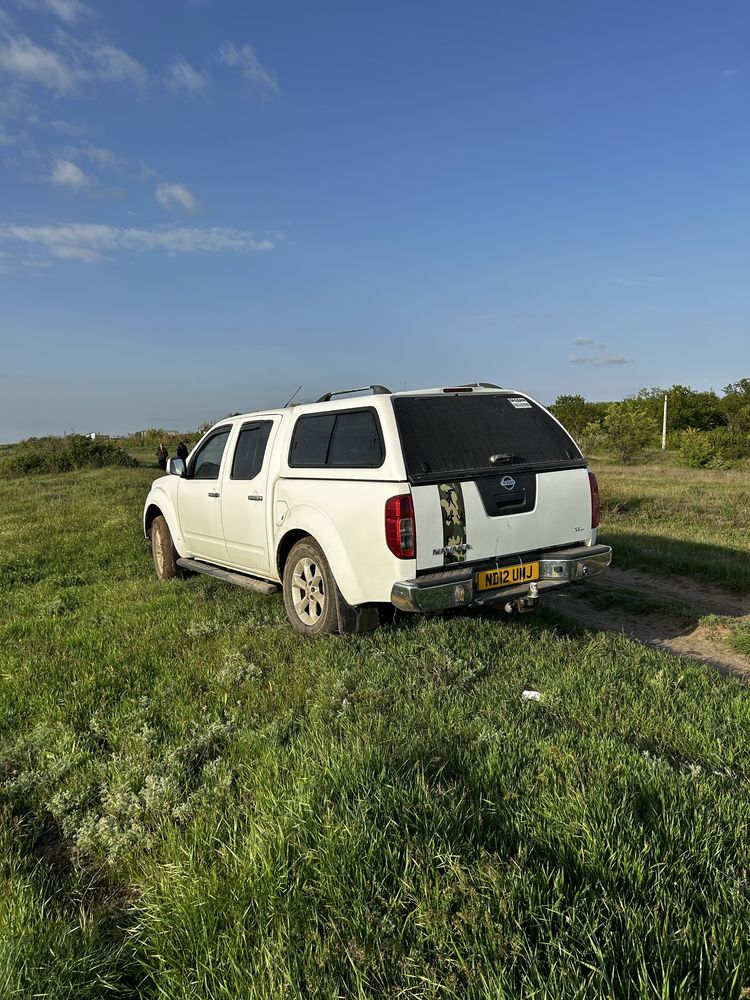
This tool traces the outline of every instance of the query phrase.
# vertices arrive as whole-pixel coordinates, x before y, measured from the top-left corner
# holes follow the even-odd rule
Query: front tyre
[[[165,581],[184,575],[176,563],[178,555],[174,547],[169,527],[163,515],[157,515],[151,525],[150,535],[152,554],[156,576],[160,580]]]
[[[339,626],[337,607],[338,595],[335,581],[326,558],[319,546],[312,538],[306,538],[295,544],[291,550],[284,566],[283,583],[283,596],[286,613],[294,629],[301,635],[312,638],[336,632]]]

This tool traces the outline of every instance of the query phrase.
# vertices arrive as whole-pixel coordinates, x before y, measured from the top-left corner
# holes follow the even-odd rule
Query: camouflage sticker
[[[442,511],[443,533],[443,543],[445,547],[462,546],[459,551],[444,551],[444,564],[465,561],[466,527],[464,501],[460,482],[439,483],[438,489]]]

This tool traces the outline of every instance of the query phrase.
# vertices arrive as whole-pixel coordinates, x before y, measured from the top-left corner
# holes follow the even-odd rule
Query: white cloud
[[[81,150],[81,154],[100,164],[113,165],[117,163],[119,158],[113,151],[107,148],[90,145],[85,145]]]
[[[61,94],[69,94],[76,88],[77,76],[73,69],[56,53],[35,45],[25,36],[8,37],[0,49],[0,69],[23,80],[35,83]]]
[[[7,146],[15,144],[16,140],[15,136],[8,134],[0,125],[0,146]]]
[[[176,55],[167,72],[167,84],[173,92],[183,92],[193,96],[200,96],[206,94],[210,86],[210,79],[206,73],[196,69],[181,55]]]
[[[83,84],[96,80],[133,85],[142,96],[148,86],[148,73],[142,65],[125,51],[114,46],[99,42],[82,42],[59,30],[58,38],[67,51],[63,54],[36,45],[25,35],[7,36],[0,46],[0,69],[26,83],[34,83],[43,86],[61,96],[70,96]]]
[[[142,65],[125,51],[109,44],[94,43],[80,47],[93,64],[88,74],[103,80],[134,85],[141,94],[145,93],[148,83],[148,73]]]
[[[33,9],[51,13],[70,25],[84,15],[89,13],[88,8],[79,0],[19,0],[22,6]]]
[[[65,260],[74,260],[89,263],[97,262],[105,259],[104,255],[98,251],[79,246],[72,245],[60,244],[54,249],[54,254],[58,259]]]
[[[606,349],[606,344],[594,340],[594,339],[587,337],[576,337],[573,342],[576,345],[589,345],[594,347],[598,349]]]
[[[258,58],[255,49],[250,44],[245,44],[239,49],[231,42],[227,41],[222,46],[219,52],[219,61],[227,66],[239,68],[241,75],[262,89],[278,94],[280,90],[278,83],[274,75],[264,67]]]
[[[83,125],[68,122],[64,120],[56,120],[49,123],[51,128],[71,137],[76,137],[84,135],[87,131],[87,127]]]
[[[72,161],[64,159],[58,159],[55,162],[51,173],[49,179],[53,184],[73,190],[81,190],[87,187],[91,184],[93,179]]]
[[[597,354],[592,356],[570,355],[568,359],[569,363],[574,364],[590,364],[596,367],[602,366],[631,364],[634,360],[626,358],[623,354]]]
[[[158,185],[155,193],[155,197],[158,203],[168,210],[184,209],[189,212],[193,212],[198,208],[198,203],[191,191],[183,183],[166,183],[166,182]]]
[[[112,167],[123,166],[122,162],[118,156],[110,149],[86,143],[80,146],[70,146],[65,148],[63,152],[64,156],[71,159],[81,158],[85,158],[99,165]]]
[[[67,225],[48,225],[28,226],[9,224],[0,225],[0,242],[30,246],[60,260],[80,260],[91,262],[103,259],[108,252],[129,251],[160,251],[172,255],[187,253],[220,253],[225,252],[244,253],[271,250],[275,245],[272,239],[258,239],[246,231],[220,227],[206,228],[169,226],[148,228],[126,228],[97,224],[74,223]]]

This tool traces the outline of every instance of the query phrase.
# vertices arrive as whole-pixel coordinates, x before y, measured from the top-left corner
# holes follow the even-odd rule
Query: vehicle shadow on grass
[[[750,595],[750,553],[747,549],[626,530],[616,525],[604,523],[598,540],[612,546],[614,555],[613,562],[614,567],[636,567],[645,569],[656,574],[665,573],[678,574],[688,579],[714,585],[735,593]]]
[[[728,641],[736,622],[742,627],[746,618],[750,625],[750,598],[703,579],[695,572],[697,566],[706,565],[717,577],[716,566],[724,566],[728,574],[741,560],[748,562],[748,555],[740,550],[702,543],[691,543],[657,537],[623,533],[622,539],[629,540],[638,555],[634,565],[617,565],[618,556],[625,543],[615,541],[615,564],[608,571],[589,581],[542,594],[536,614],[508,618],[501,605],[443,613],[443,617],[465,616],[476,619],[522,623],[535,621],[543,627],[555,626],[572,635],[581,635],[587,630],[613,631],[643,644],[671,654],[690,657],[746,679],[750,676],[750,659],[733,649]],[[407,629],[410,616],[397,614],[384,619],[383,625]],[[663,572],[664,565],[686,566],[682,575]],[[671,561],[660,554],[668,546]]]

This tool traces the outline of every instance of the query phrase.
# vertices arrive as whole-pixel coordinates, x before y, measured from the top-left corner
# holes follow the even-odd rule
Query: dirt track
[[[571,587],[554,595],[544,595],[544,604],[563,616],[574,619],[587,627],[617,631],[646,644],[677,655],[687,656],[710,664],[721,670],[750,680],[750,659],[728,649],[721,641],[721,626],[700,625],[700,617],[713,614],[733,618],[750,617],[750,597],[741,597],[692,579],[611,567],[606,573],[582,586]]]

